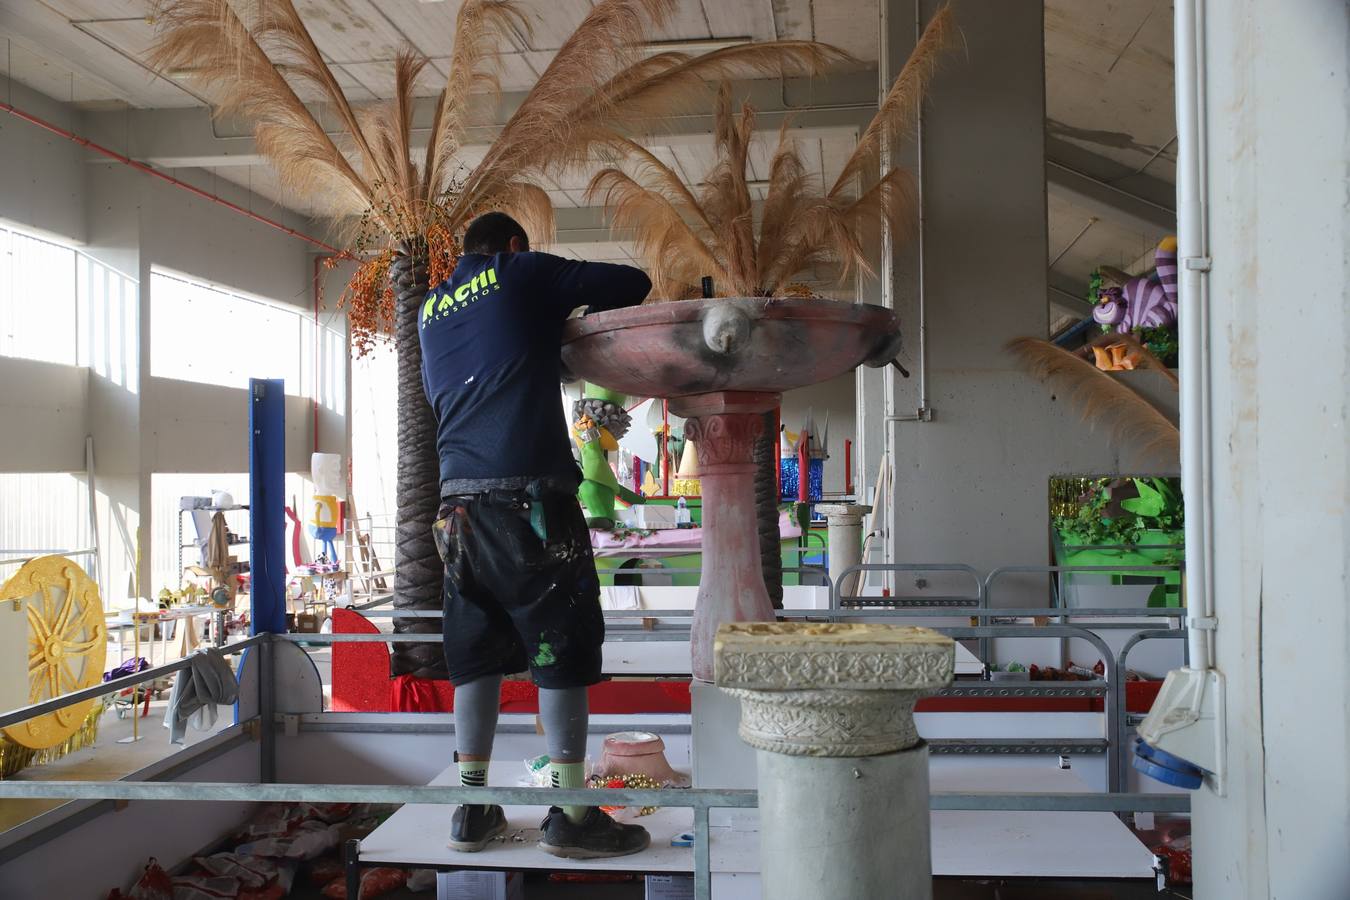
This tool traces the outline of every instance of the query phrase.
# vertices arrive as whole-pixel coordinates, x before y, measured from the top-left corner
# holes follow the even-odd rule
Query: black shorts
[[[437,545],[445,565],[443,609],[444,650],[450,681],[457,686],[485,676],[531,671],[536,684],[547,689],[589,686],[602,680],[602,647],[605,629],[589,532],[575,495],[557,494],[542,500],[529,499],[522,491],[494,491],[487,493],[443,498],[435,528]],[[531,521],[532,512],[546,533],[542,540]]]

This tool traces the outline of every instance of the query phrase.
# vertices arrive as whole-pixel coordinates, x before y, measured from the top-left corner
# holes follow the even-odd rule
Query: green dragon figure
[[[586,383],[583,398],[573,404],[573,436],[580,450],[580,461],[583,479],[578,491],[578,496],[585,509],[588,528],[607,529],[615,528],[615,496],[630,504],[645,503],[645,498],[620,484],[608,462],[607,451],[618,450],[618,439],[628,432],[632,419],[624,408],[625,395]]]

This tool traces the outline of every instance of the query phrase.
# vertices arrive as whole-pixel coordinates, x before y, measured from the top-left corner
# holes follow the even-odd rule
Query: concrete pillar
[[[1350,179],[1350,19],[1344,3],[1231,1],[1201,3],[1197,21],[1205,79],[1203,126],[1210,266],[1206,328],[1208,359],[1182,359],[1182,380],[1209,379],[1208,478],[1203,486],[1212,507],[1211,547],[1215,666],[1225,680],[1224,791],[1206,786],[1193,793],[1195,897],[1199,900],[1326,900],[1347,897],[1350,870],[1350,584],[1347,420],[1350,409],[1350,209],[1345,188]],[[1188,566],[1203,560],[1201,549],[1187,546]]]
[[[850,577],[846,585],[840,582],[843,573],[862,562],[862,545],[865,516],[872,511],[872,506],[849,504],[822,504],[815,508],[827,518],[829,550],[828,554],[830,579],[840,594],[852,594],[859,582],[858,573]]]
[[[750,623],[722,626],[717,635],[715,651],[717,686],[741,702],[740,737],[757,751],[760,812],[762,896],[774,900],[890,897],[927,900],[932,896],[927,750],[914,728],[913,707],[920,694],[951,683],[955,643],[929,629],[866,624]]]

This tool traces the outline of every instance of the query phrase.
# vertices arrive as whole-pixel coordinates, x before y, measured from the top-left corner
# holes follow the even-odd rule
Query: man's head
[[[471,222],[465,232],[463,247],[465,253],[491,255],[502,253],[512,253],[525,252],[529,250],[528,236],[522,226],[507,214],[495,211],[482,214]]]

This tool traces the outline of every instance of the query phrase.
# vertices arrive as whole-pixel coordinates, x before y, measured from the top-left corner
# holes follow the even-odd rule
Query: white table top
[[[1031,812],[939,811],[932,813],[933,873],[942,877],[1153,878],[1152,854],[1114,814],[1094,812]],[[546,811],[544,807],[511,807],[506,810],[510,827],[505,840],[475,854],[454,853],[445,846],[452,806],[407,804],[361,842],[361,857],[366,862],[502,870],[534,869],[692,873],[692,849],[670,847],[671,837],[692,830],[693,813],[687,808],[667,808],[637,821],[652,833],[652,847],[641,854],[618,860],[561,860],[537,850],[538,826]],[[1070,771],[1058,769],[1050,758],[1042,770],[995,765],[949,767],[934,759],[931,774],[933,791],[1086,792],[1088,787]],[[758,832],[752,828],[713,827],[711,838],[711,863],[713,872],[749,873],[758,871]],[[510,784],[520,769],[520,763],[494,763],[489,783]],[[432,784],[456,784],[457,774],[453,765],[434,779]]]

